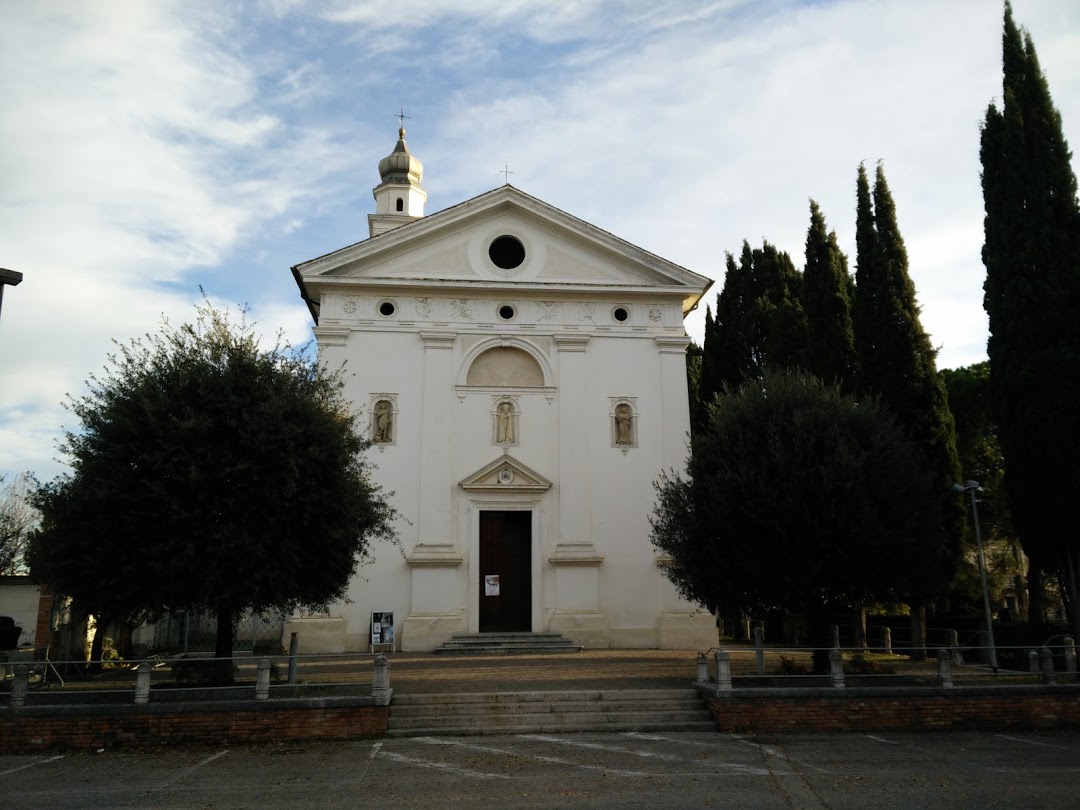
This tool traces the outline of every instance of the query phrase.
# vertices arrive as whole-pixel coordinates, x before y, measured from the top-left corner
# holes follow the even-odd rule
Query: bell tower
[[[405,128],[400,126],[398,140],[392,153],[379,162],[380,184],[372,190],[376,205],[376,213],[368,215],[370,236],[375,236],[421,218],[428,193],[420,186],[423,170],[422,163],[409,152],[405,139]]]

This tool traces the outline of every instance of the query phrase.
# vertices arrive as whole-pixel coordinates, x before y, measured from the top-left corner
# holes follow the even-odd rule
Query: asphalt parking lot
[[[5,808],[89,808],[122,807],[184,808],[387,807],[613,807],[912,808],[1077,807],[1080,791],[1080,735],[1065,733],[820,734],[749,736],[693,732],[648,734],[634,732],[390,739],[356,742],[211,749],[183,749],[0,757],[0,797]]]

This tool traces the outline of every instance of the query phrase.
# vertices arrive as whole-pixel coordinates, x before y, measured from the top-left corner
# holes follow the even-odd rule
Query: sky
[[[429,214],[490,190],[507,179],[523,191],[717,282],[707,300],[721,288],[726,253],[768,240],[802,265],[810,198],[817,200],[854,269],[855,181],[859,163],[885,166],[927,330],[946,369],[983,361],[988,329],[982,305],[982,203],[978,154],[980,126],[989,103],[1000,100],[1002,3],[997,0],[390,0],[0,0],[0,266],[24,273],[21,285],[5,288],[0,316],[0,476],[29,470],[45,481],[64,471],[56,442],[78,423],[61,404],[103,368],[114,345],[192,319],[201,288],[217,306],[245,305],[268,340],[280,331],[296,346],[311,340],[311,322],[289,267],[366,238],[378,161],[392,150],[402,107],[410,150],[423,162]],[[1080,146],[1080,3],[1070,0],[1013,0],[1014,18],[1031,32],[1069,143]],[[686,320],[691,337],[702,338],[704,306]]]

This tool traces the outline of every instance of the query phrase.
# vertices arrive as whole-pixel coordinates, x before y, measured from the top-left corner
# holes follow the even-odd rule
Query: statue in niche
[[[627,404],[623,403],[617,406],[614,414],[616,430],[616,445],[632,445],[632,422],[633,416],[631,407]]]
[[[508,401],[503,401],[498,404],[496,411],[497,422],[496,427],[496,435],[497,443],[501,444],[514,442],[514,408],[512,403]]]
[[[393,421],[393,416],[392,407],[389,401],[385,400],[380,400],[375,404],[374,415],[374,434],[373,441],[376,443],[388,443],[392,441]]]

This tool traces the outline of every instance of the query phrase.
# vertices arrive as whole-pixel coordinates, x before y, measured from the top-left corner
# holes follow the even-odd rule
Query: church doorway
[[[479,511],[480,606],[479,611],[479,631],[483,633],[504,632],[531,632],[531,532],[532,512],[519,511]]]

